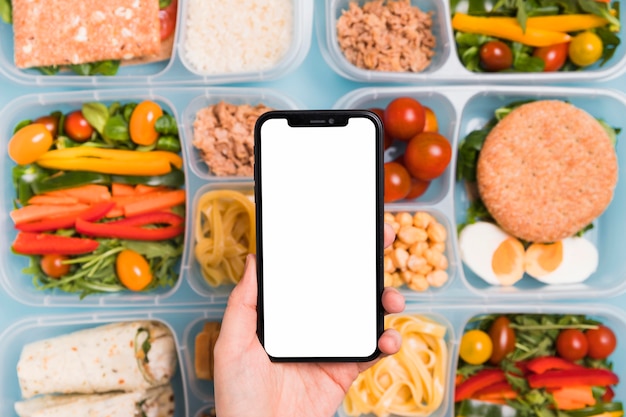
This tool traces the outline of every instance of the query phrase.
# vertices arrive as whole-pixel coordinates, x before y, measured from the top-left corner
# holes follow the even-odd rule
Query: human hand
[[[321,417],[332,416],[340,405],[350,386],[359,374],[381,359],[363,363],[272,363],[257,336],[257,295],[256,262],[254,255],[249,255],[243,277],[231,294],[225,312],[219,336],[214,349],[214,381],[217,416],[222,417],[282,417]],[[388,287],[383,290],[382,303],[386,313],[398,313],[404,310],[404,297],[394,288]],[[395,354],[400,348],[401,338],[398,332],[392,329],[386,329],[379,339],[378,346],[383,355]],[[385,223],[384,239],[386,248],[393,242],[395,235],[391,227]]]

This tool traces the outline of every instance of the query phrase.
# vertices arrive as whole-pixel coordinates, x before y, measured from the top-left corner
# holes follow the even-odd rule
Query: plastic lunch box
[[[412,213],[419,210],[430,212],[447,226],[449,238],[447,254],[449,261],[449,280],[443,287],[430,289],[422,293],[400,288],[407,299],[419,301],[449,299],[465,299],[468,293],[491,302],[498,300],[585,299],[617,295],[626,289],[626,264],[620,250],[621,238],[626,231],[626,225],[622,220],[626,205],[625,172],[621,169],[613,199],[607,210],[594,223],[594,228],[584,235],[598,248],[600,258],[598,270],[582,284],[546,285],[527,276],[512,287],[490,286],[464,266],[460,258],[456,236],[457,225],[465,220],[469,201],[463,184],[455,180],[456,152],[459,143],[469,132],[483,127],[497,108],[516,101],[532,99],[558,99],[565,100],[616,127],[623,126],[623,115],[626,110],[626,95],[620,92],[607,90],[555,87],[453,86],[449,87],[368,87],[352,91],[335,102],[334,108],[360,108],[385,107],[394,97],[409,96],[432,108],[438,118],[441,134],[450,140],[453,151],[452,159],[446,171],[432,183],[425,195],[413,201],[400,201],[386,205],[386,210],[391,212],[408,211]],[[619,161],[626,159],[626,148],[619,138],[616,149]],[[398,150],[389,148],[386,160],[394,160]]]
[[[50,76],[33,69],[22,70],[15,67],[13,59],[13,30],[11,25],[0,22],[0,72],[13,81],[22,84],[48,86],[56,85],[65,86],[77,86],[128,85],[140,83],[150,85],[157,85],[191,82],[207,84],[216,84],[264,81],[277,78],[297,68],[307,55],[310,45],[312,29],[314,0],[293,0],[293,35],[291,44],[283,57],[274,67],[259,71],[202,75],[191,69],[181,53],[186,37],[186,21],[188,1],[178,0],[177,23],[171,60],[139,65],[122,66],[115,76],[79,76],[69,72]]]
[[[213,383],[196,379],[193,366],[195,337],[206,321],[220,321],[224,310],[203,308],[177,309],[160,308],[149,312],[138,312],[80,313],[21,319],[0,334],[0,351],[4,355],[0,365],[0,412],[5,416],[14,416],[13,404],[21,399],[17,378],[16,367],[22,347],[30,342],[112,322],[131,320],[155,320],[163,322],[172,330],[177,344],[179,360],[178,371],[172,380],[176,401],[175,417],[199,417],[214,405]],[[431,417],[452,416],[454,407],[453,403],[454,375],[458,358],[458,346],[466,324],[475,315],[490,313],[509,313],[584,314],[599,320],[613,329],[618,336],[626,333],[626,314],[620,310],[592,304],[585,305],[507,304],[486,305],[467,303],[458,303],[453,305],[435,304],[409,304],[404,314],[417,314],[426,316],[439,322],[446,327],[446,343],[448,348],[446,392],[442,404]],[[614,371],[619,375],[625,375],[626,362],[614,361]],[[616,387],[616,398],[623,398],[626,393],[626,388],[621,384]],[[336,414],[341,417],[347,416],[341,406]]]
[[[5,291],[16,300],[25,304],[37,306],[89,307],[180,305],[205,305],[210,302],[224,302],[230,290],[222,288],[211,291],[199,272],[197,264],[190,249],[193,237],[191,232],[192,210],[199,194],[211,186],[237,187],[239,183],[231,181],[211,181],[210,176],[199,174],[201,159],[199,153],[192,145],[192,128],[195,112],[200,108],[223,100],[231,103],[255,105],[261,103],[280,109],[296,109],[300,107],[294,100],[271,90],[251,88],[242,89],[221,87],[212,88],[194,87],[180,88],[159,88],[135,90],[118,90],[84,91],[60,94],[51,93],[30,95],[19,98],[8,104],[0,114],[0,134],[6,139],[0,151],[0,175],[4,178],[11,178],[11,170],[14,165],[7,155],[6,143],[11,136],[15,125],[22,120],[47,114],[55,110],[67,111],[79,108],[83,102],[96,101],[107,103],[115,101],[125,102],[149,99],[156,101],[179,121],[186,177],[187,205],[187,224],[186,243],[180,267],[180,277],[174,287],[159,289],[149,293],[126,293],[95,295],[80,300],[77,294],[58,293],[53,291],[46,292],[35,289],[30,278],[21,276],[21,271],[28,263],[28,257],[13,254],[8,250],[2,251],[0,262],[0,283]],[[11,181],[1,181],[0,193],[4,198],[0,213],[0,234],[7,237],[7,242],[12,242],[17,234],[8,215],[12,207],[14,192]],[[251,185],[253,178],[248,178]]]
[[[617,48],[613,57],[602,67],[596,64],[584,70],[568,72],[522,73],[477,73],[467,70],[458,58],[451,21],[450,1],[433,0],[411,0],[411,4],[424,11],[433,13],[433,33],[436,37],[435,55],[429,67],[420,73],[371,71],[359,68],[350,63],[344,56],[337,41],[336,22],[352,0],[325,0],[316,4],[316,32],[322,54],[329,66],[342,76],[352,80],[375,83],[386,82],[422,84],[435,82],[460,83],[482,83],[486,82],[535,84],[580,81],[584,82],[611,79],[625,72],[626,49],[622,46]],[[622,23],[618,36],[623,40],[626,30]],[[362,5],[369,0],[357,0],[358,5]]]

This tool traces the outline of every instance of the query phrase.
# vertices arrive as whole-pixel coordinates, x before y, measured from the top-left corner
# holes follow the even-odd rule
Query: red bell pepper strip
[[[77,219],[76,224],[76,231],[81,234],[94,237],[114,238],[134,240],[151,241],[156,241],[170,239],[176,237],[184,232],[184,225],[169,226],[160,228],[148,229],[137,226],[120,225],[116,222],[100,223],[93,223],[81,219]]]
[[[478,391],[493,384],[504,381],[506,381],[505,372],[499,369],[484,369],[466,379],[455,388],[454,401],[457,402],[471,398]]]
[[[87,221],[96,221],[102,218],[115,206],[115,202],[101,202],[93,205],[89,208],[77,215],[60,216],[38,221],[18,224],[15,228],[24,232],[38,232],[53,231],[63,229],[73,228],[78,217]]]
[[[542,357],[539,357],[529,360],[526,365],[526,368],[530,371],[537,374],[541,374],[547,371],[552,370],[563,370],[582,369],[586,369],[585,367],[559,357],[551,356],[546,356]]]
[[[91,239],[72,237],[41,233],[19,232],[13,243],[12,248],[16,253],[31,255],[44,255],[48,254],[71,255],[83,254],[93,252],[100,244],[96,241]]]
[[[475,392],[472,398],[481,400],[490,399],[503,399],[510,398],[508,399],[516,398],[518,395],[509,382],[505,380],[490,385]]]
[[[527,376],[527,380],[531,388],[554,387],[563,387],[589,385],[592,386],[605,386],[619,383],[619,377],[614,373],[608,370],[603,369],[585,368],[580,369],[556,370],[550,370],[540,374],[531,374]]]
[[[139,226],[143,226],[151,224],[166,224],[172,226],[177,226],[184,223],[184,218],[171,212],[151,212],[134,216],[133,216],[107,223],[108,225]]]

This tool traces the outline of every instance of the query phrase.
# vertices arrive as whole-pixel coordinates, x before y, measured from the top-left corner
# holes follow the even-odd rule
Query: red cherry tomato
[[[499,316],[491,325],[488,332],[493,344],[492,354],[489,360],[491,364],[498,365],[507,354],[515,350],[516,336],[514,331],[510,326],[510,320],[505,316]]]
[[[87,121],[80,110],[78,110],[68,114],[65,118],[64,125],[64,130],[65,134],[75,141],[80,142],[84,142],[88,141],[91,137],[94,131],[94,129]]]
[[[34,120],[33,123],[38,123],[43,124],[53,137],[56,137],[58,133],[58,128],[59,120],[57,117],[51,116],[43,116]]]
[[[41,270],[48,276],[52,278],[59,278],[69,273],[70,268],[70,264],[63,264],[62,262],[68,258],[64,255],[52,254],[43,255],[40,262]]]
[[[447,167],[451,159],[452,152],[450,144],[446,138],[440,134],[435,132],[422,132],[411,139],[407,145],[404,156],[404,165],[412,176],[422,180],[429,181],[437,177],[443,173]]]
[[[602,325],[595,329],[590,329],[585,332],[585,336],[588,342],[588,357],[595,359],[605,359],[615,350],[617,343],[616,337],[613,331],[607,326]]]
[[[431,182],[418,179],[414,177],[411,177],[411,186],[409,192],[405,198],[408,199],[414,199],[419,197],[423,195],[427,190]]]
[[[392,138],[404,141],[408,141],[414,136],[424,130],[426,114],[423,106],[415,99],[408,97],[400,97],[391,101],[385,109],[383,122],[387,131]]]
[[[556,340],[556,353],[563,358],[571,361],[575,361],[583,358],[587,355],[589,344],[585,335],[581,330],[575,329],[567,329],[560,331],[560,332]]]
[[[513,57],[511,49],[506,43],[499,41],[489,41],[482,45],[479,51],[480,62],[482,66],[486,71],[495,72],[504,70],[510,68],[513,63]]]
[[[411,179],[409,174],[405,168],[400,164],[396,162],[389,162],[384,165],[384,202],[386,203],[391,202],[405,198],[409,193],[411,185]]]
[[[545,65],[544,68],[544,72],[549,72],[558,71],[563,66],[567,59],[569,43],[561,43],[543,47],[536,48],[533,53],[533,56],[537,57],[543,60]]]
[[[391,145],[393,141],[393,139],[386,130],[385,128],[384,131],[383,144],[384,150],[388,149]],[[370,111],[371,111],[378,115],[382,122],[384,119],[384,110],[380,108],[371,108]]]
[[[160,30],[160,39],[164,40],[170,37],[174,33],[176,24],[177,10],[177,0],[172,0],[168,6],[164,8],[159,10]]]

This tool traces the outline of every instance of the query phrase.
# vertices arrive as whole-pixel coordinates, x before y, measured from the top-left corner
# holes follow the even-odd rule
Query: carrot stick
[[[152,186],[141,184],[139,184],[135,186],[134,191],[135,194],[145,194],[167,190],[167,187],[163,186]]]
[[[111,200],[111,194],[109,191],[107,186],[95,184],[88,184],[77,187],[45,193],[46,195],[65,196],[75,197],[80,203],[94,204]]]
[[[51,218],[57,216],[66,216],[75,214],[77,215],[87,209],[90,206],[86,204],[77,204],[72,206],[64,205],[29,205],[10,211],[10,217],[16,225],[28,222],[41,220],[45,218]]]
[[[550,389],[549,391],[552,395],[559,409],[564,410],[568,410],[582,408],[593,405],[596,403],[591,386],[571,386],[569,387],[562,387],[554,389]]]
[[[56,196],[52,195],[40,194],[32,197],[28,200],[28,204],[31,205],[74,205],[80,203],[76,198],[68,196]]]
[[[116,205],[112,210],[107,213],[106,218],[110,218],[119,217],[124,215],[124,207],[130,204],[143,201],[147,198],[151,198],[151,196],[155,196],[164,192],[169,192],[167,191],[162,191],[146,194],[138,194],[133,191],[134,193],[130,195],[116,196],[112,196],[110,201],[114,201]]]
[[[112,196],[116,197],[119,196],[125,196],[132,195],[135,193],[135,189],[132,185],[117,183],[112,183],[111,188],[111,192]]]
[[[142,196],[141,200],[125,205],[124,210],[125,216],[132,216],[145,213],[167,209],[185,203],[185,190],[181,189],[169,191],[161,193],[155,193]]]

